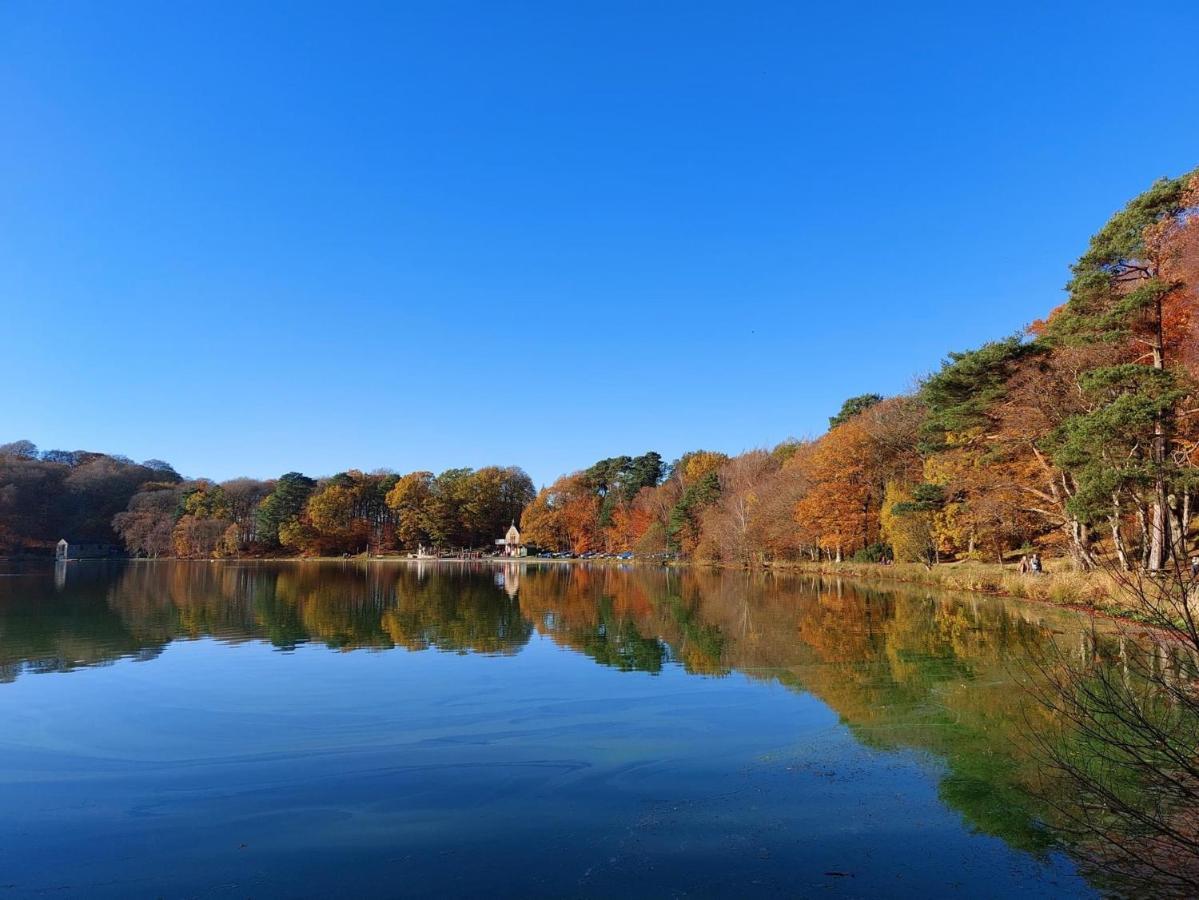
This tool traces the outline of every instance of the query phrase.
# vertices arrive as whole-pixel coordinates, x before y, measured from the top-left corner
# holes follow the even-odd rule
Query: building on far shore
[[[495,544],[500,550],[501,555],[508,557],[522,557],[527,555],[527,548],[522,544],[520,532],[513,522],[503,538],[496,539]]]
[[[103,559],[123,556],[122,550],[114,545],[109,543],[89,541],[72,541],[64,538],[60,540],[56,546],[56,560],[60,561],[90,559]]]

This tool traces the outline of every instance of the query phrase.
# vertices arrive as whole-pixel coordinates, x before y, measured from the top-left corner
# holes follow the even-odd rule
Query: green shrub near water
[[[850,561],[856,563],[879,563],[891,558],[891,548],[887,545],[883,543],[874,543],[857,551],[850,557]]]

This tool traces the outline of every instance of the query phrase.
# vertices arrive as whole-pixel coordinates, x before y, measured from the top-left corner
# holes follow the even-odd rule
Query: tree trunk
[[[1166,510],[1168,518],[1167,527],[1171,542],[1169,550],[1171,557],[1181,561],[1186,559],[1185,533],[1181,526],[1181,514],[1179,508],[1178,499],[1176,495],[1171,494],[1168,498]]]
[[[1180,517],[1180,524],[1178,537],[1176,538],[1179,547],[1180,557],[1185,559],[1188,552],[1188,542],[1190,530],[1191,510],[1191,494],[1189,490],[1183,492],[1183,500]]]
[[[1146,510],[1144,503],[1138,500],[1136,503],[1136,513],[1139,531],[1140,543],[1139,549],[1140,561],[1141,570],[1147,569],[1149,556],[1149,534]]]
[[[1162,570],[1168,558],[1168,521],[1166,508],[1164,479],[1158,474],[1155,485],[1155,495],[1151,513],[1151,527],[1148,569],[1155,572]]]
[[[1154,466],[1156,470],[1152,516],[1152,528],[1149,565],[1150,571],[1160,571],[1170,559],[1170,526],[1168,510],[1168,490],[1164,469],[1169,447],[1164,419],[1159,415],[1155,418],[1152,450]],[[1155,338],[1153,348],[1153,369],[1164,370],[1164,346],[1162,320],[1162,298],[1159,292],[1155,305]]]
[[[1071,553],[1075,568],[1080,571],[1090,571],[1094,568],[1095,563],[1089,549],[1089,534],[1086,526],[1076,518],[1071,518],[1068,525],[1071,542]]]
[[[1129,571],[1130,567],[1120,527],[1121,511],[1119,493],[1114,493],[1112,498],[1113,504],[1113,510],[1110,520],[1113,546],[1118,558],[1119,564],[1122,571]]]

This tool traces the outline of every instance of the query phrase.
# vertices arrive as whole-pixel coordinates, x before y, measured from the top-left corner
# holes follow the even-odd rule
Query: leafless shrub
[[[1101,628],[1096,622],[1080,647],[1055,645],[1035,651],[1028,686],[1049,713],[1053,726],[1046,731],[1043,722],[1028,731],[1048,772],[1050,823],[1090,869],[1104,878],[1115,893],[1199,897],[1199,641],[1195,605],[1199,600],[1199,581],[1184,560],[1177,558],[1167,570],[1154,573],[1126,572],[1114,564],[1109,571],[1122,603],[1137,623]]]

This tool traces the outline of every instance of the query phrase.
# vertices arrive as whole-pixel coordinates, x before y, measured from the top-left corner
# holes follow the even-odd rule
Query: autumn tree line
[[[1107,559],[1126,569],[1155,570],[1189,558],[1199,474],[1198,342],[1194,312],[1199,300],[1199,175],[1194,173],[1157,182],[1106,222],[1071,269],[1066,301],[1024,332],[949,357],[910,394],[887,398],[871,393],[848,399],[823,436],[732,456],[706,451],[687,453],[653,481],[648,468],[624,456],[563,477],[539,493],[524,515],[526,538],[553,548],[670,553],[736,565],[805,558],[920,561],[973,558],[1001,561],[1014,552],[1065,554],[1083,571]]]
[[[534,497],[533,483],[521,469],[513,467],[458,468],[435,474],[349,471],[318,480],[293,471],[273,480],[239,478],[221,482],[182,478],[170,465],[154,459],[140,464],[123,457],[88,452],[40,451],[29,441],[0,445],[0,554],[49,553],[59,538],[120,543],[133,556],[201,558],[298,554],[311,556],[390,552],[426,546],[444,548],[486,547],[505,531]]]
[[[352,470],[319,480],[293,472],[271,481],[239,479],[221,483],[181,478],[168,464],[80,451],[40,451],[26,440],[0,446],[0,552],[45,551],[60,537],[120,540],[134,555],[198,557],[282,553],[313,555],[397,551],[424,545],[443,548],[489,547],[512,521],[520,522],[526,543],[552,551],[634,551],[746,566],[794,559],[936,561],[966,558],[1001,560],[1016,552],[1068,555],[1084,571],[1107,559],[1126,569],[1154,571],[1189,557],[1199,473],[1197,294],[1199,290],[1199,174],[1157,181],[1104,224],[1072,267],[1065,302],[1023,332],[950,356],[910,394],[886,398],[870,393],[848,399],[823,436],[734,455],[699,449],[668,463],[656,452],[607,458],[537,491],[521,469],[494,467],[400,474]]]
[[[49,553],[60,538],[111,541],[117,540],[112,524],[114,517],[126,509],[130,499],[144,484],[155,482],[177,483],[181,478],[168,463],[151,459],[139,464],[123,456],[85,451],[39,450],[32,442],[22,440],[0,445],[0,555]]]
[[[240,479],[224,482],[150,483],[131,498],[128,509],[114,518],[113,526],[132,553],[149,556],[213,557],[284,552],[313,556],[387,552],[426,546],[445,548],[480,547],[491,543],[515,520],[533,495],[533,483],[520,468],[490,466],[475,470],[464,468],[447,470],[438,475],[422,471],[400,475],[385,471],[365,473],[354,469],[319,481],[293,471],[273,481]]]

